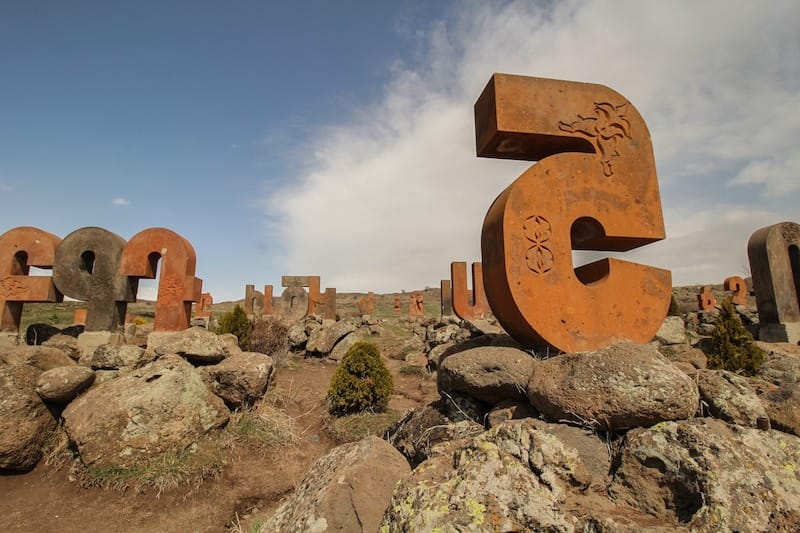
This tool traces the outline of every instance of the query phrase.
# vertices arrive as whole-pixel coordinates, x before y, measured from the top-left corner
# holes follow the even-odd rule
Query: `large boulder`
[[[751,388],[747,380],[741,376],[724,370],[701,370],[696,373],[695,377],[704,406],[711,416],[736,424],[753,427],[765,426],[768,419],[767,414],[755,391]]]
[[[439,391],[450,392],[461,392],[491,404],[495,404],[508,399],[526,399],[525,390],[537,361],[530,353],[514,348],[485,346],[456,353],[442,360],[437,373]]]
[[[91,369],[80,365],[69,366],[54,368],[41,373],[36,383],[36,393],[45,401],[57,404],[67,404],[94,383],[95,374]]]
[[[290,497],[259,530],[265,532],[278,532],[317,533],[329,531],[364,532],[373,532],[377,531],[396,482],[410,472],[410,467],[401,454],[382,439],[371,436],[360,441],[343,445],[333,449],[313,465],[303,481]]]
[[[29,365],[14,365],[0,366],[0,470],[17,471],[27,471],[33,468],[41,458],[43,444],[50,434],[57,426],[57,422],[34,391],[40,370]]]
[[[221,361],[227,354],[225,341],[215,334],[201,327],[192,327],[185,330],[174,332],[153,332],[148,336],[147,351],[159,356],[170,354],[177,354],[192,362],[203,364],[212,364]]]
[[[656,333],[655,338],[659,343],[667,345],[682,344],[687,342],[685,327],[683,320],[680,316],[667,316],[657,332]]]
[[[45,371],[54,368],[65,366],[76,365],[75,361],[68,356],[65,352],[57,348],[42,346],[33,346],[19,345],[5,352],[0,358],[5,363],[10,365],[23,364],[33,366],[41,371]]]
[[[397,532],[442,531],[580,531],[580,521],[561,507],[571,489],[584,490],[591,484],[591,476],[576,450],[566,445],[550,433],[537,429],[533,420],[510,421],[473,438],[452,454],[436,454],[419,466],[397,486],[383,520],[382,531]]]
[[[125,345],[115,346],[111,344],[100,344],[91,354],[82,356],[79,361],[81,365],[87,366],[97,370],[131,370],[142,366],[152,361],[155,356],[154,352],[149,352],[139,346],[131,345]]]
[[[362,335],[356,331],[348,334],[338,341],[327,357],[336,361],[340,361],[351,347],[356,343],[365,339]]]
[[[71,335],[66,335],[62,333],[53,336],[41,344],[46,347],[57,348],[65,353],[74,360],[78,360],[80,357],[80,351],[76,337]]]
[[[765,431],[729,425],[721,421],[707,418],[688,421],[666,422],[647,429],[637,429],[628,433],[617,460],[619,464],[610,491],[617,501],[692,531],[797,531],[800,526],[800,476],[797,471],[800,460],[800,439],[777,431]]]
[[[653,346],[628,343],[620,343],[595,352],[563,354],[540,362],[536,365],[527,387],[528,398],[541,414],[553,421],[568,420],[611,431],[618,431],[641,426],[648,426],[667,420],[685,419],[694,415],[699,405],[698,387],[693,380],[669,362]]]
[[[222,400],[208,390],[199,371],[179,356],[167,355],[141,368],[95,386],[71,403],[63,413],[64,427],[71,441],[77,448],[83,464],[101,467],[131,467],[142,461],[159,456],[169,450],[184,450],[191,447],[207,434],[228,422],[229,412]]]
[[[338,341],[356,329],[356,323],[352,320],[344,320],[340,321],[324,320],[322,327],[310,333],[306,346],[306,351],[313,354],[322,355],[326,355],[330,353]]]
[[[756,342],[758,346],[766,351],[767,355],[759,372],[760,377],[779,386],[789,383],[793,383],[800,382],[800,346],[787,343],[774,343]]]
[[[767,393],[761,396],[772,425],[776,429],[789,433],[800,436],[800,383],[789,383],[785,385]]]
[[[263,396],[267,389],[268,384],[273,371],[273,359],[266,355],[254,352],[243,352],[230,356],[216,365],[204,367],[203,371],[209,376],[212,389],[215,394],[223,399],[228,406],[235,408],[253,404]]]

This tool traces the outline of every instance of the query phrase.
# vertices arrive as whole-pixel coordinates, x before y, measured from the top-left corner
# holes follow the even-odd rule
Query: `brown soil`
[[[26,474],[0,475],[0,531],[167,531],[184,532],[252,531],[270,514],[304,477],[312,463],[336,445],[324,428],[327,413],[324,398],[335,364],[316,360],[298,360],[289,367],[279,369],[273,387],[280,395],[281,401],[278,406],[294,419],[301,439],[298,445],[264,454],[240,447],[228,460],[220,475],[192,486],[181,486],[158,495],[154,488],[142,493],[132,489],[123,491],[98,487],[82,488],[67,467],[56,469],[41,462],[34,470]],[[435,380],[418,375],[401,374],[401,361],[388,360],[387,364],[395,377],[395,391],[388,410],[398,412],[428,403],[438,397]]]

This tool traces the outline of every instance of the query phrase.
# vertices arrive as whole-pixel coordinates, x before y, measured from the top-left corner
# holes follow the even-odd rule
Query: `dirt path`
[[[237,523],[248,532],[256,517],[268,515],[305,475],[311,464],[335,445],[322,427],[325,414],[324,396],[335,365],[318,361],[301,361],[291,367],[280,369],[273,387],[281,399],[277,406],[294,418],[301,440],[295,447],[270,456],[242,453],[230,457],[220,476],[193,487],[183,486],[157,496],[155,489],[142,494],[131,490],[123,492],[101,488],[82,488],[70,478],[69,467],[56,471],[42,463],[29,473],[18,475],[0,475],[0,531],[73,532],[98,531],[125,531],[216,532],[236,529]],[[390,409],[400,411],[426,403],[436,397],[436,382],[418,375],[400,374],[400,361],[388,361],[395,378],[396,392],[390,403]]]

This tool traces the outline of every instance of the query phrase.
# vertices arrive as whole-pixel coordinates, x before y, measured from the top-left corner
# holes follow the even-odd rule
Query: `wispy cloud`
[[[117,197],[112,200],[112,204],[115,206],[127,206],[132,205],[130,201],[126,199],[121,197]]]
[[[800,70],[799,3],[790,1],[761,4],[728,1],[652,3],[619,0],[545,3],[521,1],[504,3],[476,2],[461,4],[450,20],[435,23],[420,37],[427,54],[421,67],[395,66],[382,98],[344,123],[324,127],[306,148],[312,159],[307,168],[287,187],[271,195],[267,207],[274,238],[285,252],[280,261],[285,273],[310,272],[322,275],[327,285],[360,290],[395,290],[434,284],[448,275],[451,260],[480,260],[479,241],[483,216],[494,198],[529,165],[517,162],[476,159],[472,107],[493,71],[601,83],[621,92],[638,108],[650,127],[659,173],[668,239],[633,254],[658,267],[673,269],[674,283],[720,282],[726,275],[739,274],[746,263],[746,240],[755,229],[796,216],[796,195],[800,190],[800,160],[793,145],[800,134]]]
[[[0,191],[7,192],[13,191],[15,187],[11,184],[4,183],[0,183]]]

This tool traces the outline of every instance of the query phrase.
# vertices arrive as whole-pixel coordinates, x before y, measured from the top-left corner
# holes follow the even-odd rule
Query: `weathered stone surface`
[[[439,359],[439,364],[444,359],[456,353],[479,347],[491,346],[516,348],[522,350],[522,346],[508,335],[504,334],[486,334],[475,337],[456,344],[442,353]]]
[[[42,457],[42,445],[50,432],[57,427],[57,422],[34,391],[37,379],[41,371],[29,365],[21,364],[17,365],[0,366],[0,470],[25,471],[32,469]]]
[[[761,396],[772,426],[775,429],[800,436],[800,383],[789,383],[773,391]]]
[[[427,366],[428,360],[427,356],[421,352],[414,352],[407,354],[404,361],[409,366],[420,368],[423,368]]]
[[[484,319],[466,320],[465,323],[466,327],[475,335],[497,335],[506,334],[502,327],[487,319],[483,318]]]
[[[116,346],[108,344],[103,344],[96,348],[94,352],[90,355],[81,357],[80,364],[90,367],[95,370],[128,370],[140,367],[153,361],[155,353],[151,351],[147,351],[139,346],[129,345]]]
[[[660,350],[661,354],[671,361],[678,363],[685,363],[696,369],[705,369],[707,366],[707,357],[703,351],[697,348],[694,348],[686,344],[678,344],[665,347]]]
[[[364,336],[356,331],[348,334],[338,341],[334,347],[328,355],[327,357],[336,361],[340,361],[351,347],[356,343],[364,339]]]
[[[148,336],[147,351],[152,352],[159,356],[167,354],[177,354],[191,361],[202,363],[217,363],[226,357],[225,343],[219,336],[201,327],[194,327],[182,331],[170,332],[153,332]]]
[[[651,346],[623,342],[598,351],[560,355],[536,364],[527,389],[528,398],[541,414],[553,421],[570,420],[614,431],[655,424],[662,421],[685,419],[694,415],[699,405],[699,393],[693,380],[670,363]]]
[[[458,411],[448,410],[447,400],[440,400],[425,406],[408,411],[393,427],[389,432],[388,441],[403,454],[412,466],[417,465],[431,456],[436,446],[442,443],[476,435],[484,431],[484,427],[471,419],[466,418]]]
[[[396,487],[383,521],[382,530],[391,532],[444,531],[570,531],[580,530],[579,520],[560,508],[570,487],[588,487],[591,479],[576,450],[566,446],[552,434],[536,429],[531,420],[512,421],[476,436],[453,454],[437,454],[421,464]]]
[[[41,345],[44,346],[58,349],[64,352],[72,359],[77,361],[80,357],[80,350],[79,350],[77,338],[70,335],[58,334],[50,338]]]
[[[72,402],[63,413],[64,427],[71,441],[76,447],[84,464],[100,467],[130,467],[142,461],[159,456],[169,450],[186,450],[211,431],[227,423],[229,412],[222,400],[208,390],[199,371],[179,356],[166,355],[141,368],[95,386]]]
[[[234,334],[230,333],[220,334],[219,336],[225,348],[225,352],[229,355],[243,352],[239,346],[239,342],[238,339]]]
[[[526,418],[534,418],[538,417],[538,412],[531,404],[526,401],[512,400],[505,400],[495,405],[486,416],[487,425],[491,428],[496,427],[505,422],[511,420],[516,420]]]
[[[67,404],[94,383],[95,375],[91,369],[80,365],[73,365],[64,367],[59,367],[43,372],[38,378],[35,391],[44,401],[60,404]]]
[[[682,318],[678,316],[667,316],[659,329],[656,333],[655,338],[659,343],[667,345],[682,344],[687,342],[684,322]]]
[[[525,391],[537,361],[533,356],[526,352],[514,348],[500,347],[480,347],[454,354],[442,360],[437,372],[438,387],[442,391],[450,392],[455,391],[465,393],[492,405],[508,399],[526,399]]]
[[[428,352],[428,367],[434,370],[438,369],[439,364],[443,354],[455,344],[451,342],[446,342],[448,343],[441,344],[434,347]]]
[[[367,532],[377,531],[396,482],[411,471],[408,464],[400,453],[382,439],[371,436],[358,442],[345,444],[334,449],[315,463],[304,480],[291,496],[262,527],[261,531],[273,531],[305,533],[319,533],[328,531]]]
[[[77,364],[63,351],[57,348],[42,346],[31,346],[21,345],[9,350],[0,357],[2,361],[10,365],[19,364],[25,364],[30,365],[44,371],[59,367],[73,365]]]
[[[262,397],[266,391],[273,371],[273,359],[266,355],[253,352],[243,352],[228,357],[220,363],[203,369],[211,379],[212,391],[224,400],[226,404],[232,408],[237,408],[252,404]]]
[[[356,325],[352,320],[332,321],[324,320],[323,327],[311,333],[306,346],[306,351],[312,353],[323,355],[329,354],[332,350],[335,344],[346,335],[355,331]]]
[[[453,324],[444,324],[442,327],[436,328],[428,336],[428,341],[431,346],[434,346],[449,342],[453,339],[457,337],[461,330],[460,326]]]
[[[708,413],[712,416],[731,423],[752,427],[759,427],[759,419],[762,426],[767,419],[767,414],[760,400],[745,378],[724,370],[701,370],[696,373],[695,377],[701,398]]]
[[[796,471],[800,460],[800,439],[777,431],[764,431],[728,425],[720,421],[706,418],[688,421],[666,422],[647,429],[637,429],[628,433],[618,459],[620,466],[615,473],[611,492],[620,502],[666,520],[675,521],[689,531],[796,531],[800,523],[800,477]]]
[[[760,377],[777,385],[800,382],[800,346],[787,343],[769,343],[756,341],[756,345],[765,350],[767,354],[765,360],[759,373]]]
[[[299,323],[294,323],[289,326],[287,337],[288,335],[288,338],[290,349],[295,350],[304,348],[308,340],[305,324]]]

